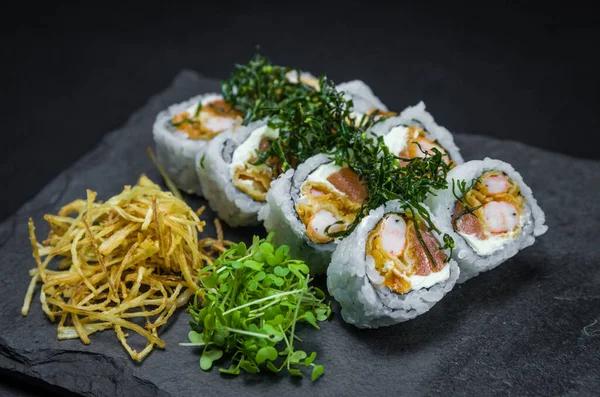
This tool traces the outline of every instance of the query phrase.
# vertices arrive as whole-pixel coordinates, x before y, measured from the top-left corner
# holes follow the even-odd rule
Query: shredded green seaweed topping
[[[324,76],[319,79],[320,90],[311,92],[303,97],[290,98],[281,103],[279,107],[271,109],[269,127],[280,129],[279,137],[265,150],[259,155],[259,161],[265,161],[269,158],[276,157],[280,162],[283,171],[289,169],[315,155],[321,153],[332,153],[337,148],[344,143],[342,135],[356,137],[352,140],[360,141],[377,122],[374,114],[363,119],[360,125],[355,125],[356,121],[352,114],[353,104],[351,100],[345,99],[344,94],[336,90],[335,84]]]
[[[337,90],[335,84],[325,76],[320,77],[318,90],[305,84],[290,83],[284,75],[293,69],[273,65],[264,57],[257,55],[246,65],[237,65],[234,75],[223,83],[223,95],[230,104],[246,114],[246,121],[268,118],[269,127],[279,129],[279,136],[266,148],[258,152],[257,165],[271,159],[270,164],[276,164],[284,171],[295,166],[316,154],[323,153],[329,155],[338,166],[347,166],[357,173],[368,191],[368,196],[352,224],[346,229],[333,233],[328,233],[331,237],[340,238],[349,235],[369,212],[391,200],[400,200],[407,203],[413,212],[426,222],[429,229],[439,232],[431,220],[428,212],[421,204],[430,193],[449,187],[445,177],[452,166],[444,162],[445,154],[433,147],[431,153],[422,150],[424,157],[409,159],[401,158],[390,152],[382,137],[375,137],[370,131],[382,118],[376,119],[375,113],[365,116],[358,123],[352,114],[354,109],[353,102],[344,97],[344,93]],[[449,235],[444,235],[444,248],[453,248],[453,241]],[[428,256],[432,259],[429,249],[423,244]]]
[[[466,180],[452,180],[452,192],[454,196],[462,205],[464,209],[452,220],[453,229],[457,229],[457,225],[456,222],[463,216],[467,214],[475,215],[473,213],[483,205],[479,205],[474,207],[469,207],[469,203],[464,199],[465,195],[474,187],[476,183],[482,183],[478,178],[474,178],[468,186]],[[458,192],[455,190],[458,189]]]
[[[276,165],[284,171],[297,165],[315,154],[328,152],[337,145],[339,138],[338,132],[340,122],[353,124],[358,122],[352,114],[353,104],[351,100],[345,99],[343,93],[337,91],[334,83],[325,76],[319,77],[319,90],[301,82],[299,72],[294,69],[274,65],[266,58],[260,55],[256,55],[247,65],[236,65],[236,71],[231,78],[223,82],[223,96],[233,107],[245,114],[244,123],[267,118],[269,127],[279,130],[279,137],[270,142],[269,146],[258,153],[258,159],[254,164],[265,164],[270,159],[277,159]],[[350,126],[351,133],[358,135],[365,134],[376,122],[373,115],[360,120],[360,126]],[[292,83],[285,77],[288,72],[296,73],[298,83]]]
[[[246,65],[236,64],[235,71],[230,78],[222,82],[222,94],[225,101],[233,107],[245,115],[243,126],[252,121],[259,120],[272,115],[273,111],[287,100],[304,98],[316,89],[300,81],[300,73],[293,68],[273,65],[271,61],[260,54],[256,54]],[[286,76],[289,72],[296,75],[297,82],[293,82]]]
[[[227,354],[231,361],[230,366],[218,368],[222,374],[237,375],[243,370],[249,373],[256,373],[265,368],[276,373],[286,369],[291,375],[302,376],[301,368],[311,368],[311,377],[313,381],[323,374],[323,366],[315,363],[316,353],[307,354],[304,350],[295,349],[294,342],[299,339],[296,327],[297,323],[306,322],[319,330],[318,322],[327,320],[331,313],[330,303],[325,303],[325,293],[310,284],[309,267],[303,262],[289,257],[289,247],[284,245],[277,247],[271,243],[272,233],[265,239],[254,236],[252,244],[249,248],[242,242],[233,246],[219,257],[214,264],[199,270],[201,287],[193,303],[189,305],[192,331],[188,335],[190,342],[180,345],[203,347],[203,352],[200,359],[200,367],[204,370],[212,369],[213,363]]]
[[[423,248],[430,262],[434,268],[437,268],[437,262],[425,242],[422,236],[419,225],[422,220],[430,231],[434,231],[441,235],[440,230],[435,225],[431,219],[428,211],[417,203],[417,208],[413,207],[414,203],[406,202],[402,206],[406,215],[413,220],[414,224],[416,237]],[[444,244],[438,247],[439,250],[444,250],[449,249],[449,253],[445,261],[448,262],[451,258],[454,247],[454,241],[450,235],[444,233],[443,238]]]

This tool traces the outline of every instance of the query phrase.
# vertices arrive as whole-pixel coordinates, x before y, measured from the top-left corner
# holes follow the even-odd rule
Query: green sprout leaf
[[[215,350],[205,350],[202,355],[200,359],[200,366],[202,370],[207,371],[211,369],[214,361],[218,360],[219,359],[223,356],[223,351],[218,349],[213,349]]]
[[[219,372],[230,375],[239,375],[240,372],[239,367],[237,367],[233,365],[232,365],[227,369],[223,368],[219,368]]]
[[[312,352],[304,361],[304,365],[309,367],[316,358],[316,352]]]
[[[188,338],[189,338],[191,343],[197,344],[199,345],[204,344],[203,337],[204,336],[200,333],[194,331],[190,331],[188,334]]]
[[[273,361],[277,359],[278,355],[277,351],[274,347],[270,346],[266,346],[266,347],[261,348],[257,353],[255,358],[257,363],[260,364],[264,363],[267,360]]]
[[[291,271],[287,268],[284,268],[280,266],[276,266],[274,269],[275,276],[276,275],[280,277],[284,277]]]
[[[260,263],[253,260],[247,260],[243,262],[243,264],[244,266],[253,270],[255,270],[259,271],[262,269],[263,265],[263,263]]]
[[[209,330],[215,330],[216,328],[216,319],[215,315],[211,314],[207,314],[205,318],[204,319],[204,328],[208,329]]]
[[[300,361],[307,357],[307,353],[301,350],[297,350],[289,356],[288,361],[295,364],[300,363]]]
[[[314,364],[313,369],[311,376],[311,379],[313,382],[317,380],[320,376],[322,376],[324,372],[324,368],[323,365],[315,365]]]
[[[248,373],[256,373],[260,372],[260,370],[258,366],[247,360],[244,360],[240,362],[240,367],[245,371]]]

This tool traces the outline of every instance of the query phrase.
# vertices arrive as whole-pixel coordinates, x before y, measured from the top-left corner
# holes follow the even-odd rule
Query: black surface
[[[217,81],[201,79],[189,72],[179,76],[167,91],[151,99],[145,107],[130,118],[126,126],[105,138],[100,146],[52,182],[32,201],[0,227],[0,268],[2,272],[0,324],[10,324],[0,335],[0,367],[27,375],[84,395],[194,395],[200,392],[204,395],[288,396],[313,394],[326,395],[490,395],[543,396],[570,395],[595,396],[600,386],[597,370],[600,365],[600,298],[598,291],[600,271],[596,264],[600,248],[597,232],[600,222],[595,194],[589,187],[600,185],[600,162],[575,159],[510,141],[501,141],[473,135],[456,135],[456,140],[466,160],[488,156],[509,161],[520,171],[546,212],[549,231],[532,246],[498,268],[456,287],[429,312],[409,322],[376,330],[359,330],[343,322],[336,304],[333,318],[322,325],[321,331],[299,329],[306,350],[318,350],[319,360],[326,368],[326,374],[314,385],[306,379],[295,381],[286,376],[246,375],[231,379],[223,378],[215,371],[204,373],[198,367],[198,354],[177,344],[185,340],[188,329],[185,312],[176,314],[162,335],[168,347],[153,352],[141,365],[135,365],[110,331],[93,335],[91,344],[86,346],[78,341],[57,341],[55,325],[46,320],[36,297],[28,317],[22,318],[19,311],[28,282],[27,270],[34,266],[27,237],[26,218],[32,216],[37,222],[38,235],[42,237],[47,229],[41,220],[44,213],[54,212],[65,203],[82,196],[86,188],[97,190],[104,199],[121,191],[123,185],[133,183],[142,172],[159,179],[143,148],[153,143],[149,131],[156,113],[169,104],[215,88]],[[261,229],[226,229],[226,237],[235,241]],[[189,198],[194,207],[203,202]],[[210,226],[206,233],[215,233]]]
[[[4,219],[40,190],[41,186],[94,147],[105,133],[118,127],[154,93],[166,87],[174,75],[185,67],[216,78],[227,78],[234,62],[247,62],[257,43],[275,62],[297,66],[317,74],[325,72],[337,81],[361,78],[367,82],[390,108],[398,110],[424,99],[433,113],[451,130],[512,139],[579,156],[599,159],[597,147],[589,143],[598,137],[599,124],[596,114],[600,104],[599,61],[596,55],[600,14],[594,5],[552,2],[504,5],[487,2],[462,3],[441,1],[399,2],[393,7],[382,1],[299,2],[295,4],[240,1],[183,3],[121,2],[118,6],[87,2],[78,5],[34,4],[14,1],[2,16],[2,46],[6,58],[0,65],[2,134],[0,179],[4,190],[0,219]]]

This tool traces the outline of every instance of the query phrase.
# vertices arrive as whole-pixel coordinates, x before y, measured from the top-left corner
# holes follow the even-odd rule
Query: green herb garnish
[[[231,366],[219,368],[220,373],[236,375],[242,370],[252,374],[264,368],[276,373],[285,369],[292,375],[303,376],[299,368],[311,366],[313,382],[323,373],[323,366],[314,363],[316,352],[310,354],[294,348],[294,340],[300,340],[296,334],[296,323],[305,322],[319,329],[318,321],[325,321],[331,315],[331,308],[325,301],[325,293],[310,284],[309,268],[304,262],[290,258],[287,245],[276,247],[271,243],[272,233],[265,240],[254,236],[252,245],[248,247],[242,242],[233,246],[219,257],[213,264],[200,270],[199,274],[201,287],[189,308],[191,317],[190,323],[192,330],[189,334],[190,343],[180,345],[204,347],[199,366],[204,370],[211,369],[215,361],[221,359],[225,352],[231,359]]]
[[[375,120],[375,114],[363,118],[358,126],[352,113],[354,109],[352,101],[345,99],[344,94],[336,90],[335,84],[324,76],[319,79],[320,90],[307,92],[304,96],[285,100],[276,108],[263,110],[270,117],[269,126],[280,130],[279,136],[272,146],[259,155],[259,160],[275,157],[281,161],[283,171],[296,165],[319,153],[331,153],[344,144],[341,128],[344,128],[345,134],[359,140],[378,122],[382,120]]]
[[[299,81],[299,72],[292,68],[274,65],[266,58],[258,54],[246,65],[236,65],[236,71],[230,79],[223,81],[222,92],[225,100],[238,110],[245,114],[244,124],[257,120],[268,118],[269,128],[279,129],[279,137],[272,141],[269,147],[259,152],[255,165],[264,164],[270,159],[277,159],[277,165],[284,171],[304,161],[315,154],[328,152],[337,145],[339,123],[352,124],[351,128],[355,134],[361,135],[371,128],[376,122],[373,115],[362,118],[358,126],[352,125],[357,122],[352,114],[353,104],[351,100],[346,100],[342,92],[337,91],[334,83],[325,76],[320,77],[318,90]],[[298,83],[290,82],[286,75],[291,72],[297,74]]]
[[[286,74],[296,71],[292,68],[274,65],[265,57],[257,54],[245,65],[235,64],[236,70],[229,79],[222,81],[222,94],[225,101],[246,116],[242,124],[247,125],[249,122],[262,119],[270,115],[269,109],[277,108],[286,98],[303,98],[308,92],[316,90],[301,82],[294,83],[287,78]]]
[[[474,215],[474,211],[483,206],[479,205],[474,207],[469,207],[469,203],[464,199],[465,195],[474,187],[476,183],[480,183],[480,180],[478,178],[474,178],[468,186],[466,180],[452,180],[452,192],[455,198],[460,202],[464,209],[452,220],[452,224],[455,229],[457,228],[456,222],[463,216],[467,214]],[[458,193],[456,192],[456,188],[458,188]]]

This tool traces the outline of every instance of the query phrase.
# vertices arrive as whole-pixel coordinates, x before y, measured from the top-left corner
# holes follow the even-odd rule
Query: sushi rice
[[[369,234],[387,213],[403,213],[402,202],[394,200],[372,211],[364,218],[353,232],[338,244],[327,270],[327,285],[329,292],[341,305],[341,313],[344,321],[359,328],[376,328],[395,324],[410,320],[428,311],[453,288],[460,274],[458,264],[452,259],[445,265],[449,267],[448,279],[438,282],[427,288],[415,289],[401,295],[383,285],[384,278],[376,268],[373,257],[365,253]],[[433,222],[443,233],[447,232],[432,215]],[[433,235],[441,242],[443,237],[432,231]]]

